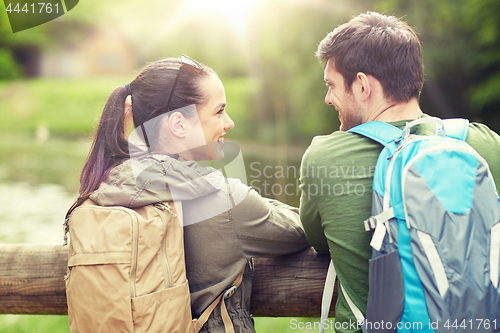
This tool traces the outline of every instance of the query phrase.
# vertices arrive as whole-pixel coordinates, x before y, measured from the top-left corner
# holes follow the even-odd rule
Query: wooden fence
[[[67,256],[67,247],[56,245],[26,244],[1,244],[0,249],[0,314],[67,314],[65,287],[63,279],[66,274]],[[274,258],[259,258],[254,261],[255,269],[251,302],[251,312],[256,317],[319,317],[323,289],[327,268],[329,264],[329,256],[319,256],[311,247],[295,254]],[[334,316],[333,305],[329,315]],[[335,290],[333,304],[337,296],[337,290]]]

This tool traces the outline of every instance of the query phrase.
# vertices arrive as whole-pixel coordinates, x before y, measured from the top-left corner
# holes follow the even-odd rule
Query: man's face
[[[325,99],[325,103],[329,105],[333,105],[339,114],[339,119],[341,123],[340,131],[346,131],[362,123],[362,112],[360,107],[354,97],[352,90],[346,90],[343,77],[335,68],[334,61],[332,58],[327,63],[324,72],[324,79],[327,85],[328,89]]]

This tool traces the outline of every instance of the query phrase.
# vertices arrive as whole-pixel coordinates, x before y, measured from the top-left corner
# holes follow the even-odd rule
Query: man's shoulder
[[[329,135],[314,138],[310,146],[305,153],[302,160],[301,171],[309,170],[325,172],[324,167],[330,172],[342,172],[347,173],[348,169],[351,177],[354,169],[358,176],[360,171],[366,170],[361,174],[365,175],[369,174],[371,169],[376,165],[376,162],[382,149],[382,145],[370,139],[357,134],[344,132],[335,132]],[[340,174],[333,176],[329,175],[329,180],[334,181],[345,180]]]
[[[487,143],[496,144],[500,144],[500,136],[492,130],[486,125],[479,123],[473,122],[469,124],[469,130],[467,140],[467,142],[472,141],[469,143],[475,143],[478,141],[482,141]]]
[[[348,155],[358,154],[376,149],[380,153],[380,146],[377,142],[357,134],[347,132],[337,131],[327,135],[322,135],[314,137],[304,156],[307,158],[323,159],[322,158],[342,157]]]
[[[484,158],[489,162],[491,161],[497,164],[500,159],[500,136],[492,130],[487,126],[483,124],[474,122],[469,124],[469,129],[467,137],[466,142],[472,147]]]

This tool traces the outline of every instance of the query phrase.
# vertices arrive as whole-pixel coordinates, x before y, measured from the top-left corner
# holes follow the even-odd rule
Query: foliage
[[[0,115],[2,119],[0,130],[4,132],[18,131],[28,133],[34,133],[40,125],[44,124],[52,134],[62,134],[70,136],[81,136],[90,134],[96,124],[109,93],[117,86],[127,82],[128,78],[99,78],[86,80],[78,79],[67,80],[63,79],[38,79],[18,81],[11,83],[0,83]]]
[[[57,19],[47,24],[14,34],[7,34],[2,43],[13,49],[22,45],[37,45],[43,52],[52,48],[69,48],[80,40],[89,31],[97,32],[112,28],[120,30],[132,45],[138,56],[138,67],[149,61],[169,56],[177,56],[184,53],[214,68],[226,86],[230,110],[236,118],[237,130],[236,137],[274,143],[289,143],[307,145],[314,135],[330,133],[339,127],[336,110],[324,104],[323,70],[313,55],[320,40],[338,24],[357,12],[367,0],[357,0],[347,5],[333,5],[326,3],[289,2],[282,0],[268,0],[259,2],[248,15],[248,20],[243,30],[235,29],[221,13],[203,11],[187,16],[183,13],[183,2],[150,0],[138,7],[136,2],[112,0],[106,2],[91,0],[80,3],[62,19]],[[82,106],[70,101],[75,99],[75,94],[71,93],[60,99],[50,100],[43,98],[39,101],[61,110],[59,106],[69,105],[77,120],[82,114]],[[56,120],[51,119],[50,130],[63,131],[63,123],[54,128]],[[40,119],[30,116],[20,120],[32,122],[31,130]],[[233,99],[230,91],[240,91],[237,95],[243,99]],[[35,114],[41,114],[42,108],[35,105]],[[0,20],[6,19],[6,15],[0,15]],[[88,91],[96,93],[98,88]],[[143,24],[146,17],[149,24]],[[236,88],[237,79],[241,85]],[[96,99],[89,96],[89,101]]]
[[[341,18],[328,10],[321,11],[313,6],[285,6],[281,0],[266,4],[266,11],[258,11],[258,16],[253,17],[255,27],[252,38],[254,48],[250,50],[251,64],[251,75],[257,77],[260,84],[256,102],[256,117],[254,125],[259,136],[265,141],[282,143],[308,143],[314,135],[330,133],[338,127],[338,118],[334,109],[324,104],[324,95],[326,91],[323,80],[323,69],[314,56],[319,41],[340,22]]]
[[[238,136],[248,138],[257,138],[263,142],[288,143],[307,145],[313,135],[329,133],[337,129],[339,124],[335,110],[323,103],[326,90],[322,83],[322,69],[313,55],[319,41],[339,24],[348,20],[350,16],[369,10],[376,10],[401,17],[415,27],[422,41],[426,68],[426,83],[421,99],[422,108],[428,113],[445,117],[460,116],[482,121],[499,131],[500,77],[500,2],[493,0],[360,0],[332,4],[325,1],[300,1],[270,0],[258,2],[248,14],[248,21],[242,31],[235,29],[223,14],[205,10],[189,16],[184,13],[186,1],[149,0],[140,6],[134,1],[111,0],[107,1],[89,0],[84,2],[80,1],[77,8],[66,15],[47,24],[14,34],[10,30],[5,12],[0,13],[0,46],[14,49],[27,45],[36,46],[43,51],[52,48],[65,48],[78,43],[90,31],[100,32],[110,28],[119,29],[137,52],[139,68],[146,62],[169,56],[178,56],[185,53],[213,67],[223,79],[242,78],[243,85],[235,90],[250,89],[243,101],[229,100],[230,104],[237,105],[237,118],[241,119]]]
[[[100,77],[89,79],[43,79],[21,80],[11,83],[0,83],[0,115],[3,119],[0,123],[0,131],[7,132],[21,132],[34,134],[41,125],[46,126],[51,134],[78,137],[89,136],[93,131],[97,123],[107,98],[113,89],[118,86],[130,81],[132,77],[118,77],[104,78]],[[238,130],[230,132],[231,137],[239,139],[248,138],[252,133],[244,124],[254,117],[248,106],[256,89],[256,83],[248,77],[222,78],[228,102],[228,112],[238,126]]]
[[[10,50],[5,48],[0,48],[0,80],[10,80],[15,79],[20,77],[20,69],[17,63],[16,63]]]
[[[424,53],[424,60],[426,67],[426,79],[421,104],[426,112],[446,117],[459,116],[482,121],[498,132],[500,132],[500,2],[493,0],[442,0],[438,1],[426,0],[378,0],[375,8],[380,11],[401,16],[419,33]]]

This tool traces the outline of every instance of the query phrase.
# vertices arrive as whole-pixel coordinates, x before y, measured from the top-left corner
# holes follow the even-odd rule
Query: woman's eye
[[[217,114],[222,114],[224,111],[224,109],[222,109],[218,111]]]

